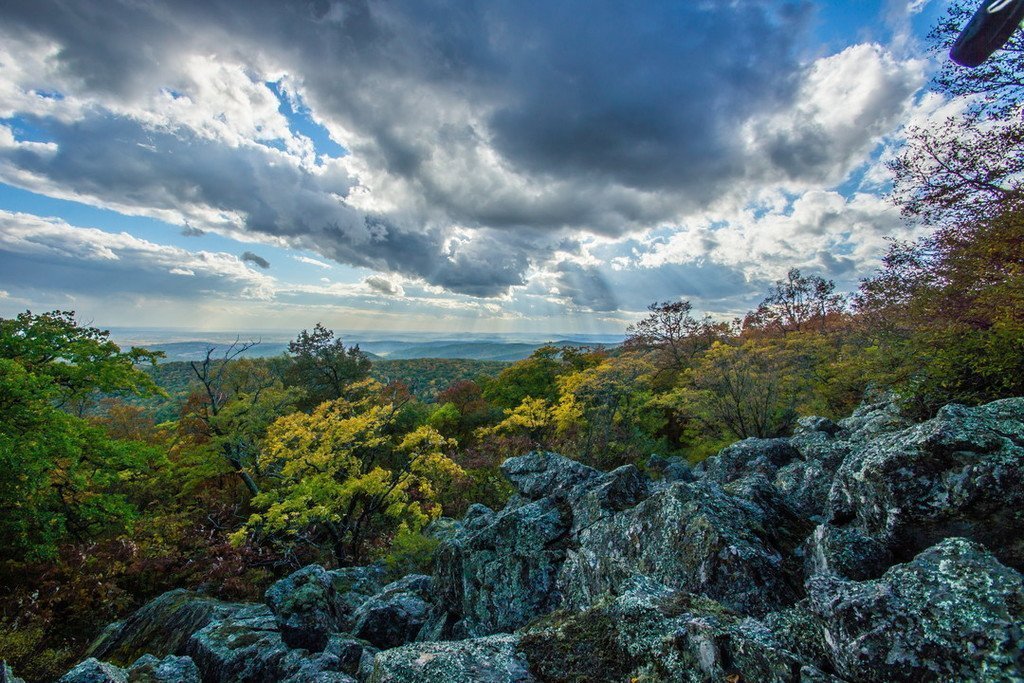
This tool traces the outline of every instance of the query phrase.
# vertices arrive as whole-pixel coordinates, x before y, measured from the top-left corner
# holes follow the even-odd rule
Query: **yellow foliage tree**
[[[426,425],[406,434],[394,434],[392,429],[396,412],[394,404],[374,402],[370,396],[353,400],[340,399],[323,403],[310,414],[298,412],[278,419],[268,430],[258,464],[269,480],[277,482],[252,500],[258,510],[233,538],[239,543],[250,533],[284,534],[317,544],[327,539],[339,565],[364,561],[370,545],[393,536],[400,529],[417,531],[441,513],[439,494],[448,483],[465,475],[459,466],[444,454],[457,445]]]

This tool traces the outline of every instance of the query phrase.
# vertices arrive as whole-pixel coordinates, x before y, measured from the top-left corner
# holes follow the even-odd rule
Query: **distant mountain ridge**
[[[559,347],[575,347],[579,346],[606,347],[613,344],[564,339],[545,343],[490,340],[436,340],[417,342],[395,340],[353,341],[372,359],[404,360],[429,358],[501,361],[513,362],[528,357],[539,348],[549,345]],[[200,360],[204,358],[208,349],[214,347],[222,353],[231,345],[230,341],[179,341],[144,345],[150,350],[164,352],[166,361],[179,361]],[[273,357],[287,352],[288,344],[280,342],[262,342],[249,349],[242,355],[250,357]]]

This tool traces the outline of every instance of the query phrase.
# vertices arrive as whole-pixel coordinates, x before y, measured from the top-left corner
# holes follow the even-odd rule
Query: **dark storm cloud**
[[[22,147],[0,148],[0,161],[35,178],[37,192],[54,188],[95,198],[98,203],[173,212],[212,229],[235,228],[287,241],[347,264],[401,273],[472,296],[495,296],[525,283],[527,273],[557,250],[578,250],[577,230],[614,235],[659,224],[708,201],[752,175],[750,153],[736,132],[749,121],[788,110],[798,93],[801,70],[796,60],[811,6],[804,2],[651,2],[400,1],[387,3],[184,0],[176,2],[9,0],[0,7],[0,32],[44,37],[57,45],[55,74],[69,94],[97,101],[75,120],[42,117],[34,123],[58,145],[55,153]],[[181,124],[136,116],[158,92],[190,87],[178,67],[197,54],[244,65],[258,88],[263,78],[289,73],[316,116],[353,136],[341,141],[369,176],[356,178],[337,167],[316,171],[277,158],[269,148],[214,139]],[[826,140],[817,152],[823,159],[792,159],[791,139],[811,139],[819,129],[810,120],[807,133],[764,127],[765,146],[758,153],[759,173],[814,174],[838,154]],[[622,297],[589,269],[567,268],[556,275],[568,298],[581,307],[610,311]],[[394,209],[369,213],[354,207],[350,192],[363,183]],[[235,216],[240,223],[218,225],[212,215]]]
[[[251,263],[263,269],[270,269],[270,263],[264,258],[250,251],[245,251],[240,257],[242,261]]]

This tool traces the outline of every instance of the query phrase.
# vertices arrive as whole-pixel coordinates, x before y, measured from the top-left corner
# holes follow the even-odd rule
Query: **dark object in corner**
[[[960,33],[950,52],[950,58],[960,65],[973,68],[980,65],[1005,44],[1024,18],[1024,0],[984,0],[981,6]]]

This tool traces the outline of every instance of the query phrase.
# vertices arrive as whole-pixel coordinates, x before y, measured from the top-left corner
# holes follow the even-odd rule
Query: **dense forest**
[[[893,196],[910,218],[928,223],[929,233],[913,243],[893,242],[880,267],[847,296],[826,279],[791,269],[742,320],[723,320],[697,314],[685,299],[653,303],[619,348],[545,347],[515,364],[443,360],[373,361],[320,324],[297,334],[287,354],[273,358],[240,357],[247,343],[210,349],[204,361],[165,363],[147,349],[120,349],[101,330],[80,324],[72,312],[25,313],[0,323],[0,566],[0,655],[29,680],[48,680],[69,667],[103,626],[170,587],[199,587],[221,598],[257,599],[272,580],[311,561],[334,567],[379,561],[398,577],[429,563],[434,542],[421,531],[439,516],[458,516],[474,501],[499,506],[510,493],[497,468],[504,459],[535,449],[550,449],[604,470],[632,462],[654,474],[671,457],[697,462],[738,438],[787,435],[801,415],[846,415],[869,392],[895,392],[909,415],[925,418],[949,401],[972,405],[1024,393],[1024,213],[1019,176],[1024,124],[1017,113],[1023,95],[1019,56],[1012,55],[972,79],[943,73],[937,85],[948,94],[974,96],[975,106],[935,129],[915,130],[892,167],[896,178]]]

